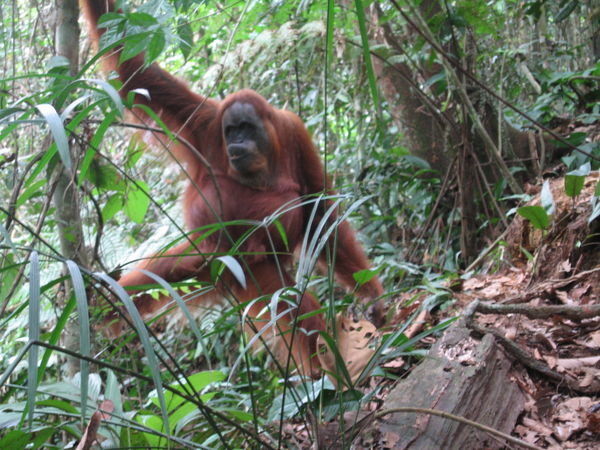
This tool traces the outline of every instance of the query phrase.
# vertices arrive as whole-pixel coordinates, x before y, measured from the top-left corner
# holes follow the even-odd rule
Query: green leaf
[[[67,137],[63,123],[59,115],[53,106],[49,104],[41,104],[36,106],[36,107],[48,124],[52,135],[57,147],[59,154],[64,166],[68,169],[72,169],[72,164]]]
[[[104,222],[106,222],[114,217],[115,214],[123,208],[124,204],[124,200],[122,194],[118,193],[110,197],[105,205],[102,210],[102,217]]]
[[[187,20],[179,19],[177,27],[177,34],[179,38],[179,48],[183,56],[187,60],[191,51],[193,44],[193,32],[191,28],[190,24]]]
[[[590,162],[586,162],[577,169],[569,172],[565,176],[564,180],[565,186],[565,192],[569,197],[573,198],[579,195],[584,186],[585,178],[589,174],[591,170],[591,166]]]
[[[80,165],[79,179],[78,182],[80,186],[86,176],[90,166],[94,160],[95,155],[106,132],[115,119],[117,113],[113,111],[108,113],[106,117],[102,121],[102,122],[98,127],[94,135],[89,143],[89,147],[85,153],[84,157]]]
[[[42,179],[44,180],[39,180],[32,184],[27,187],[19,196],[16,203],[16,207],[18,208],[23,205],[31,198],[37,195],[40,195],[44,193],[44,190],[42,188],[48,184],[48,180]]]
[[[245,422],[249,422],[253,420],[254,416],[254,415],[247,412],[231,409],[226,409],[225,411],[231,416],[235,419]]]
[[[284,245],[285,245],[286,249],[289,249],[289,244],[286,231],[279,219],[273,220],[273,224],[276,228],[281,238]]]
[[[148,42],[148,38],[150,33],[144,32],[146,33],[142,33],[130,36],[126,40],[120,55],[120,64],[136,56],[146,50]]]
[[[37,252],[33,251],[30,256],[29,305],[28,332],[29,338],[29,342],[37,341],[40,337],[40,274],[39,257]],[[27,383],[27,408],[29,428],[33,426],[36,393],[38,380],[37,376],[38,364],[38,345],[33,345],[29,351],[28,366],[27,370],[28,374]]]
[[[142,181],[138,181],[136,185],[131,185],[127,195],[124,210],[127,216],[136,223],[142,223],[150,203],[147,184]]]
[[[566,19],[575,9],[578,5],[579,4],[579,0],[571,0],[571,1],[565,4],[557,14],[555,17],[555,21],[557,24]]]
[[[376,119],[379,131],[383,134],[383,126],[381,118],[381,112],[380,108],[381,104],[378,93],[376,78],[372,63],[369,44],[366,22],[365,10],[362,0],[355,0],[355,7],[357,15],[363,53],[363,62],[366,67],[367,76],[376,114]]]
[[[118,284],[114,279],[103,273],[95,273],[94,276],[107,285],[123,304],[128,312],[146,354],[146,361],[145,365],[150,372],[156,389],[161,411],[162,421],[165,426],[165,430],[170,430],[167,406],[165,399],[165,392],[163,388],[160,369],[157,356],[151,343],[149,333],[144,322],[132,300],[123,287]]]
[[[13,430],[6,433],[0,440],[0,448],[7,449],[26,449],[28,444],[32,441],[33,435],[32,433],[26,433],[20,430]]]
[[[548,228],[550,223],[548,214],[545,209],[541,206],[525,206],[517,209],[517,213],[526,219],[537,229],[543,230]]]
[[[555,204],[549,182],[548,180],[545,180],[542,187],[541,196],[541,203],[548,215],[552,215],[555,210]]]
[[[215,261],[219,261],[229,269],[236,279],[245,290],[246,287],[246,281],[244,273],[242,268],[238,261],[233,257],[229,255],[225,255],[216,258]],[[211,267],[211,276],[219,274],[221,272],[218,268],[213,270]],[[218,271],[213,274],[214,270]]]
[[[589,218],[588,219],[588,224],[589,224],[596,219],[596,218],[600,216],[600,201],[597,201],[596,199],[596,201],[593,205],[592,211]]]
[[[149,28],[158,23],[156,19],[150,14],[143,12],[133,12],[128,14],[127,13],[127,18],[130,24],[136,26],[143,28]]]
[[[84,281],[80,270],[77,264],[71,260],[67,260],[66,264],[72,280],[73,290],[75,294],[79,319],[79,329],[80,351],[81,355],[89,357],[91,355],[90,324],[88,309],[88,301]],[[82,424],[85,424],[88,396],[89,362],[82,359],[80,363],[81,415]]]
[[[364,269],[353,273],[353,277],[356,282],[359,286],[361,286],[365,284],[375,277],[379,271],[380,270]]]
[[[153,35],[148,45],[146,56],[146,63],[150,63],[158,57],[165,47],[166,41],[165,35],[163,30],[159,28]]]
[[[92,183],[97,188],[103,191],[124,191],[123,183],[121,181],[121,174],[111,165],[101,164],[98,162],[92,162],[88,170],[86,179]]]
[[[120,116],[122,116],[124,111],[124,106],[121,98],[119,94],[115,88],[109,83],[104,80],[98,79],[89,79],[85,81],[87,81],[90,83],[97,84],[107,95],[110,99],[117,110]],[[112,118],[110,119],[114,119],[114,116],[106,116]]]
[[[571,175],[566,174],[564,181],[565,187],[565,191],[566,195],[572,198],[576,197],[580,194],[585,182],[585,176]]]

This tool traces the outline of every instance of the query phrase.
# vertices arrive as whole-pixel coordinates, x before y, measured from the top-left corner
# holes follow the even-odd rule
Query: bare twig
[[[379,411],[374,414],[374,418],[378,419],[390,414],[399,413],[409,413],[426,414],[440,417],[458,422],[475,428],[497,437],[499,437],[513,444],[521,446],[528,449],[541,450],[540,447],[535,446],[517,438],[480,423],[472,421],[464,417],[453,414],[443,411],[426,408],[406,407],[399,407],[397,408],[392,408]]]

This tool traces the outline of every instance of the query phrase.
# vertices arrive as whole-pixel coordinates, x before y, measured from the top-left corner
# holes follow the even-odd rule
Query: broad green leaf
[[[23,205],[31,198],[37,195],[44,195],[44,188],[48,183],[48,181],[44,179],[35,182],[27,187],[19,196],[16,203],[16,207],[18,208]]]
[[[179,38],[179,48],[183,56],[187,60],[191,51],[193,44],[193,32],[191,28],[190,24],[187,20],[179,19],[177,27],[177,34]]]
[[[114,166],[97,162],[93,162],[90,166],[87,172],[87,180],[91,182],[95,187],[102,191],[124,191],[124,184],[121,179],[121,174],[116,170]]]
[[[133,12],[128,14],[127,13],[127,18],[130,24],[136,26],[143,28],[149,28],[158,23],[155,17],[150,14],[143,12]]]
[[[144,32],[146,33],[135,34],[137,35],[128,36],[126,40],[120,55],[120,64],[136,56],[146,50],[148,43],[148,39],[151,33]]]
[[[61,69],[68,69],[71,65],[70,61],[67,57],[60,55],[54,55],[47,61],[45,65],[47,71],[51,71],[58,68]]]
[[[149,206],[150,200],[146,183],[138,180],[137,185],[131,185],[126,198],[124,210],[129,218],[136,223],[142,223]]]
[[[198,372],[181,380],[181,382],[173,382],[169,386],[183,393],[188,392],[200,392],[212,383],[218,383],[224,381],[226,376],[221,370],[209,370],[207,371]],[[179,406],[187,401],[186,399],[170,391],[165,391],[165,398],[170,412],[174,411]],[[158,407],[159,405],[155,390],[149,395],[150,401]],[[206,401],[204,394],[201,398]]]
[[[585,182],[585,176],[571,175],[567,174],[564,179],[565,191],[566,195],[572,198],[576,197],[580,194]]]
[[[0,440],[0,448],[7,449],[25,449],[29,443],[33,440],[33,433],[26,433],[20,430],[13,430],[7,432]]]
[[[378,270],[366,269],[353,273],[353,277],[356,282],[359,286],[361,286],[368,282],[376,276],[378,272]]]
[[[106,222],[114,217],[115,214],[123,208],[124,204],[124,200],[122,194],[118,193],[110,197],[106,204],[102,209],[102,217],[104,222]]]
[[[166,39],[163,30],[159,28],[153,35],[148,45],[146,56],[146,62],[150,63],[156,59],[164,49],[166,43]]]
[[[149,415],[145,414],[143,415],[136,415],[135,420],[140,424],[152,430],[156,431],[160,433],[164,433],[165,429],[164,424],[160,417],[155,415]],[[159,435],[152,433],[144,433],[145,438],[151,448],[163,448],[163,444],[162,439]]]
[[[517,209],[517,213],[526,219],[530,221],[534,228],[543,230],[548,228],[550,223],[548,214],[545,209],[541,206],[525,206]]]
[[[568,2],[567,2],[560,10],[555,17],[555,23],[559,23],[567,18],[575,9],[578,5],[580,0],[572,0]]]
[[[254,417],[253,414],[246,412],[238,410],[230,409],[226,409],[225,411],[230,414],[233,418],[244,422],[248,422],[252,421]]]
[[[61,399],[47,398],[49,399],[42,400],[37,402],[37,407],[49,407],[58,409],[74,415],[78,414],[79,410],[69,402]]]

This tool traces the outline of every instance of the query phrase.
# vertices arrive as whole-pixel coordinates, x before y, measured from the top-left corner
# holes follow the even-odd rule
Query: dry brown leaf
[[[600,361],[600,356],[589,356],[591,357],[571,358],[561,358],[557,360],[558,365],[566,370],[573,370],[580,369],[585,366],[593,366],[597,365]]]
[[[593,382],[598,375],[598,370],[594,368],[584,368],[583,370],[584,376],[582,380],[580,381],[579,385],[582,387],[587,387],[591,386]]]
[[[566,273],[570,273],[572,269],[571,263],[568,259],[566,260],[565,260],[561,263],[560,263],[559,267],[561,271]]]
[[[600,412],[595,412],[597,413],[590,413],[588,416],[588,422],[587,426],[588,430],[594,433],[600,433]]]
[[[467,291],[470,290],[479,289],[485,286],[486,283],[482,280],[475,277],[474,277],[464,281],[463,286],[463,290]]]
[[[390,432],[385,432],[382,437],[382,441],[385,443],[387,448],[394,448],[396,445],[400,440],[400,436],[398,433]]]
[[[575,433],[585,429],[587,416],[587,411],[592,404],[591,397],[574,397],[566,400],[557,405],[553,421],[557,422],[555,426],[555,434],[560,441],[565,441]]]
[[[587,341],[586,339],[585,345],[590,348],[600,348],[600,331],[595,331],[589,335]]]
[[[546,436],[550,436],[552,434],[553,430],[540,421],[536,420],[526,417],[524,417],[522,421],[524,426],[534,431],[539,434]]]
[[[374,350],[371,346],[372,341],[379,335],[374,325],[370,322],[365,320],[355,321],[349,317],[338,315],[336,318],[336,337],[337,349],[346,365],[346,368],[353,382],[356,380],[373,355]],[[318,356],[322,366],[327,371],[333,373],[337,373],[335,356],[320,335],[317,342]],[[331,381],[336,384],[334,377],[330,376]]]
[[[557,358],[553,356],[549,355],[545,355],[543,358],[546,362],[550,369],[555,369],[557,364]]]

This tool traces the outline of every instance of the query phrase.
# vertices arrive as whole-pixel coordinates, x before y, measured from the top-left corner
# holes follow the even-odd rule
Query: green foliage
[[[542,206],[524,206],[517,209],[518,214],[530,221],[534,228],[538,229],[543,230],[547,229],[550,225],[550,220],[549,216],[546,211]]]
[[[580,194],[582,189],[583,189],[585,178],[590,172],[590,163],[586,163],[578,169],[570,172],[565,175],[565,193],[570,197],[576,197]]]

